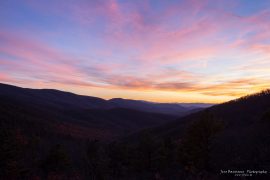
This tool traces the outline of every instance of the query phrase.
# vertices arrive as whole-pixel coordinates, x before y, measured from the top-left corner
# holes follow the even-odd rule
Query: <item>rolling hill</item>
[[[173,137],[176,139],[181,137],[187,127],[188,126],[201,117],[202,113],[207,111],[214,115],[218,119],[222,120],[225,124],[226,128],[231,131],[237,129],[237,133],[240,133],[240,129],[247,129],[259,124],[260,124],[262,116],[270,109],[270,90],[266,90],[259,93],[243,97],[221,104],[217,105],[207,108],[200,112],[194,113],[178,119],[174,121],[158,127],[154,128],[150,130],[156,136],[168,136]]]
[[[121,179],[130,179],[134,177],[141,179],[154,179],[157,175],[164,179],[217,179],[229,179],[233,176],[220,176],[220,169],[243,170],[270,170],[269,152],[270,136],[269,130],[270,124],[270,90],[244,97],[221,104],[212,106],[198,112],[195,108],[190,111],[183,111],[189,108],[173,104],[162,104],[131,100],[119,99],[106,100],[94,97],[82,96],[71,93],[55,90],[43,89],[39,90],[22,88],[1,84],[0,89],[0,178],[13,177],[22,177],[26,179],[60,177],[64,179],[71,177],[75,179],[89,179],[89,177],[97,177]],[[210,133],[214,131],[213,121],[222,122],[223,128],[211,138],[204,138]],[[191,113],[183,117],[174,114]],[[186,164],[185,158],[192,158]],[[207,166],[202,164],[201,162],[207,162]],[[203,139],[207,140],[205,145]],[[206,117],[205,114],[212,114]],[[264,178],[267,176],[258,176]]]
[[[246,170],[248,169],[263,170],[269,171],[270,167],[270,160],[269,156],[270,150],[270,135],[269,131],[270,123],[270,90],[266,90],[259,93],[250,95],[218,105],[211,107],[199,112],[191,114],[160,126],[148,129],[125,138],[124,141],[137,143],[145,133],[153,139],[157,140],[162,139],[172,139],[180,147],[185,145],[184,143],[188,140],[190,149],[190,144],[194,143],[193,150],[196,146],[200,149],[196,152],[200,152],[201,141],[196,143],[196,139],[202,138],[211,132],[211,123],[206,124],[198,123],[205,121],[206,114],[210,114],[214,119],[216,121],[222,123],[223,128],[211,140],[207,139],[208,143],[207,150],[209,154],[207,156],[211,169],[205,169],[209,172],[215,173],[215,178],[217,178],[216,174],[219,174],[220,169],[229,169],[236,170],[241,169]],[[225,179],[231,177],[229,174],[218,178]],[[267,179],[266,175],[258,177],[258,179]],[[197,156],[195,160],[200,160]],[[206,156],[200,158],[206,158]]]
[[[207,104],[193,103],[189,104],[183,103],[155,103],[146,101],[117,98],[107,100],[100,98],[88,96],[78,95],[73,93],[67,92],[51,89],[36,89],[22,88],[10,85],[0,83],[0,95],[4,97],[12,97],[30,104],[34,104],[44,106],[50,106],[54,108],[63,109],[103,109],[122,108],[148,112],[155,113],[159,113],[172,115],[179,116],[183,116],[189,113],[189,111],[197,111],[209,106],[212,106],[212,104]]]
[[[159,113],[135,110],[137,108],[128,108],[114,106],[112,102],[99,98],[77,95],[75,94],[56,90],[44,89],[40,90],[21,88],[9,85],[1,84],[0,87],[0,119],[2,120],[18,122],[17,124],[35,124],[37,129],[45,127],[51,131],[79,137],[102,139],[112,139],[115,137],[125,135],[143,128],[152,127],[176,119],[177,116],[164,113]]]

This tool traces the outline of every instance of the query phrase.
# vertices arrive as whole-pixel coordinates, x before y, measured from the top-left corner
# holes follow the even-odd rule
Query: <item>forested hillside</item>
[[[270,94],[269,90],[208,108],[202,111],[180,118],[170,115],[145,112],[130,109],[118,108],[81,108],[81,104],[87,105],[89,103],[81,99],[82,103],[73,104],[68,101],[51,97],[53,91],[49,90],[50,98],[42,99],[36,99],[33,94],[29,95],[29,90],[21,91],[15,96],[10,88],[0,93],[0,169],[0,179],[130,179],[228,179],[235,178],[233,174],[220,174],[220,170],[236,170],[243,169],[258,170],[262,174],[252,175],[258,179],[267,179],[268,175],[261,170],[268,171],[270,166],[269,152],[270,136],[269,131],[270,123]],[[70,98],[79,98],[72,95],[65,94]],[[95,99],[100,105],[104,100]],[[60,93],[57,97],[64,95]]]

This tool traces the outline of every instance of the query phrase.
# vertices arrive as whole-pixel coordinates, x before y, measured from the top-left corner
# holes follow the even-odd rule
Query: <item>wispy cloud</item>
[[[195,0],[187,1],[130,1],[110,0],[86,1],[82,0],[74,1],[55,0],[41,1],[26,0],[15,4],[11,1],[5,3],[0,10],[5,20],[0,23],[0,81],[8,83],[23,84],[27,87],[27,81],[34,87],[36,82],[40,87],[45,83],[53,86],[57,84],[62,86],[77,87],[81,90],[97,88],[101,91],[108,94],[113,91],[122,92],[135,91],[141,94],[147,91],[152,91],[156,98],[160,92],[191,93],[196,94],[196,98],[200,96],[206,100],[215,98],[219,101],[226,100],[269,87],[270,53],[270,33],[269,29],[270,11],[266,2],[259,2],[255,4],[244,3],[240,1],[215,1],[207,0],[199,1]],[[13,8],[14,12],[6,11]],[[262,3],[266,4],[258,6]]]

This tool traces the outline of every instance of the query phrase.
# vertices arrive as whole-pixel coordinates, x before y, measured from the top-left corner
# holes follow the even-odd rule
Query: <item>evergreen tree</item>
[[[14,130],[12,131],[11,129],[7,128],[7,129],[0,127],[0,179],[16,179],[23,176],[24,175],[26,170],[24,166],[23,165],[23,160],[22,156],[23,150],[23,146],[17,139],[15,135]]]
[[[199,120],[196,121],[191,125],[187,131],[186,135],[183,139],[181,145],[180,143],[179,156],[180,162],[184,165],[185,169],[191,172],[200,171],[204,171],[202,170],[208,171],[210,167],[210,155],[213,138],[215,137],[218,132],[220,132],[223,126],[221,122],[214,118],[212,114],[210,112],[206,111],[207,112],[203,112]]]
[[[139,143],[137,151],[138,151],[137,164],[137,169],[139,170],[146,171],[150,172],[149,171],[153,170],[153,166],[154,154],[156,150],[156,143],[152,136],[148,133],[144,133],[141,138]]]
[[[86,154],[86,159],[87,169],[89,174],[88,175],[92,178],[90,179],[94,180],[104,179],[104,164],[101,152],[101,146],[99,141],[97,140],[92,141],[88,142]]]
[[[156,168],[160,171],[162,171],[170,169],[174,162],[175,158],[175,151],[176,147],[174,143],[171,138],[164,138],[162,142],[160,142],[158,148],[155,153]]]
[[[58,145],[52,147],[49,153],[45,159],[42,163],[42,166],[46,173],[52,172],[55,173],[59,173],[68,172],[66,171],[70,168],[71,162],[67,152],[63,146],[59,144],[56,144]]]

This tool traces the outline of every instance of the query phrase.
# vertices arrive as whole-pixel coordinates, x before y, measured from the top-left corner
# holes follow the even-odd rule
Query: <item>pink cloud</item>
[[[77,68],[76,70],[75,62],[70,56],[48,46],[47,45],[37,41],[33,41],[28,39],[22,38],[19,36],[12,34],[1,32],[0,37],[5,43],[0,45],[0,52],[16,58],[15,60],[0,59],[0,64],[2,64],[13,73],[19,73],[28,74],[29,76],[38,77],[42,79],[58,79],[74,81],[83,81],[84,75]]]
[[[246,85],[252,86],[267,83],[257,80],[249,81],[245,80],[236,82],[226,82],[215,84],[205,75],[197,74],[193,69],[207,70],[209,69],[213,71],[215,64],[211,64],[211,60],[216,61],[222,58],[227,60],[219,63],[222,68],[231,65],[226,61],[233,61],[235,57],[230,55],[236,52],[239,55],[257,53],[268,59],[270,49],[267,41],[270,37],[268,22],[270,17],[269,11],[262,11],[256,14],[248,16],[241,16],[225,9],[223,2],[219,1],[216,3],[194,0],[176,4],[171,4],[155,12],[148,1],[142,1],[137,3],[125,1],[121,3],[117,0],[101,1],[79,1],[75,3],[71,1],[49,1],[45,4],[30,0],[28,4],[36,12],[48,15],[53,14],[55,18],[60,17],[69,22],[73,33],[82,37],[77,43],[85,40],[88,52],[78,51],[79,57],[83,56],[83,61],[75,55],[68,53],[36,39],[32,36],[18,33],[8,33],[4,30],[0,31],[1,44],[0,45],[0,53],[11,57],[0,58],[0,63],[4,70],[4,74],[11,74],[13,79],[19,79],[20,73],[26,77],[50,83],[70,84],[85,87],[123,88],[140,90],[191,91],[215,96],[221,94],[217,91],[224,91],[223,95],[236,96],[241,94]],[[230,2],[225,5],[236,6],[236,2]],[[93,53],[101,58],[92,60]],[[167,70],[167,66],[176,68]],[[96,48],[100,51],[95,52],[92,48]],[[10,77],[2,76],[2,80]],[[234,79],[241,79],[240,75]],[[249,72],[246,67],[244,72]],[[239,59],[240,63],[245,61]],[[228,75],[223,72],[223,76]]]
[[[6,74],[0,73],[0,81],[3,82],[14,82],[14,78],[13,78]]]

